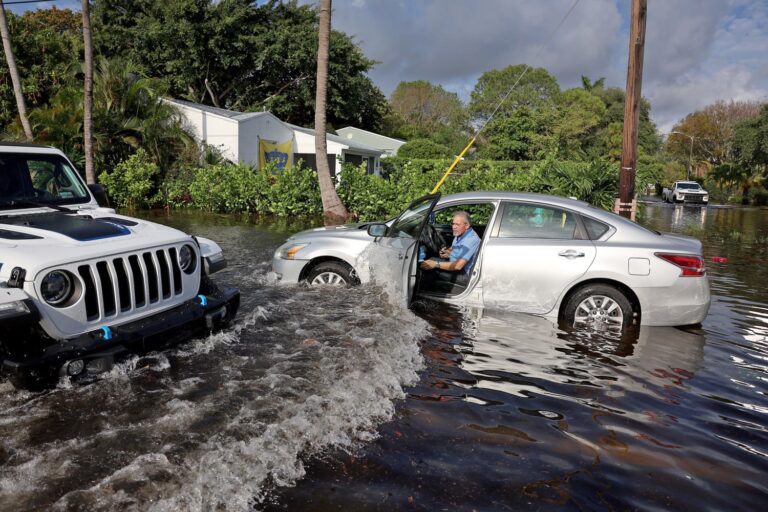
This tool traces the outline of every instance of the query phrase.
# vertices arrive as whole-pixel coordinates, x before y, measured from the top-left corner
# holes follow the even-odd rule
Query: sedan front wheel
[[[580,289],[569,298],[563,310],[562,316],[564,320],[575,328],[599,331],[608,331],[621,332],[625,328],[632,324],[634,317],[634,310],[632,304],[621,291],[610,285],[597,284],[586,286]]]
[[[339,286],[344,286],[357,285],[359,281],[353,269],[344,263],[333,261],[328,261],[316,264],[308,274],[306,279],[309,284],[315,286],[322,285]]]

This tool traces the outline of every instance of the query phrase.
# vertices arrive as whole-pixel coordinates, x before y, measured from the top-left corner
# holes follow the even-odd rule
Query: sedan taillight
[[[655,253],[656,256],[682,269],[681,276],[699,277],[705,275],[705,268],[703,258],[692,255],[675,254],[661,253]]]

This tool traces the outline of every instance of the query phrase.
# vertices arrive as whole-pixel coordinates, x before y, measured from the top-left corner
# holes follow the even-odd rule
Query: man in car
[[[472,228],[470,216],[466,211],[458,211],[453,215],[452,230],[454,237],[452,246],[448,248],[442,248],[439,254],[440,258],[431,258],[422,262],[420,266],[421,270],[432,270],[436,272],[423,273],[422,277],[425,285],[436,284],[441,282],[467,286],[481,241],[480,238]]]

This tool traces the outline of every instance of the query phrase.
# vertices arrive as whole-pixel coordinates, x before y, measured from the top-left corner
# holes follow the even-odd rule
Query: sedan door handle
[[[563,252],[558,253],[559,256],[564,257],[569,259],[583,257],[585,256],[585,253],[576,251],[571,249],[572,250],[561,251]]]

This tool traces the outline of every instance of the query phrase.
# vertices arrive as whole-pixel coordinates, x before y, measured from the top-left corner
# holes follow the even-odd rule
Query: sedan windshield
[[[89,201],[90,197],[77,172],[62,156],[53,154],[38,154],[6,153],[0,155],[0,209],[26,208],[32,206],[43,206],[81,203]]]
[[[392,224],[388,232],[388,236],[417,238],[422,226],[430,212],[432,207],[439,196],[429,195],[414,201]]]

